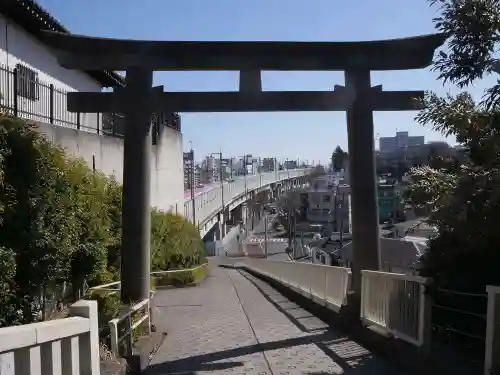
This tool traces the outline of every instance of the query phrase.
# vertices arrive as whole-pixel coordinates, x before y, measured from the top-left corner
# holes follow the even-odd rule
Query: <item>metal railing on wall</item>
[[[163,287],[154,285],[150,293],[150,298],[139,301],[135,304],[128,307],[119,314],[119,316],[109,321],[108,326],[109,330],[105,331],[105,336],[109,335],[109,342],[111,350],[118,358],[131,353],[134,343],[141,334],[138,330],[145,329],[144,334],[151,334],[152,314],[151,302],[157,288]],[[162,271],[152,271],[151,276],[154,281],[159,280],[165,277],[192,273],[209,266],[206,262],[188,269],[178,269]],[[89,293],[111,295],[119,293],[121,289],[121,282],[118,281],[95,286],[89,289]],[[108,337],[104,337],[107,341]]]
[[[52,84],[48,84],[38,79],[38,74],[18,64],[16,68],[12,69],[0,64],[0,109],[10,115],[32,121],[41,122],[74,129],[122,138],[124,134],[124,115],[117,113],[74,113],[67,110],[67,91],[61,89]],[[181,132],[181,123],[180,116],[175,113],[154,113],[152,117],[153,144],[155,144],[161,132],[162,126],[167,126]]]

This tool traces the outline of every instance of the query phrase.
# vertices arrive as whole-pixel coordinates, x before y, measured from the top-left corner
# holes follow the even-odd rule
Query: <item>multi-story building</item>
[[[274,158],[266,158],[262,159],[262,168],[264,172],[271,172],[276,170],[276,159]]]
[[[307,220],[311,222],[324,223],[331,223],[333,232],[337,232],[341,230],[345,233],[349,233],[351,228],[350,211],[351,213],[350,202],[350,189],[349,185],[340,185],[334,175],[325,175],[316,178],[310,185],[306,192],[304,192],[304,198],[307,197],[308,208],[307,211]]]
[[[217,162],[215,157],[213,156],[207,156],[203,161],[201,167],[204,171],[203,176],[204,177],[202,182],[205,183],[212,183],[219,180],[219,169],[217,166]]]
[[[191,183],[193,184],[193,188],[197,188],[201,183],[201,175],[202,175],[199,167],[195,166],[193,170],[187,169],[184,170],[184,187],[185,191],[190,190],[191,188]]]
[[[40,7],[35,1],[18,1],[0,2],[0,87],[2,107],[30,120],[55,123],[72,122],[76,124],[78,120],[81,128],[96,129],[98,123],[102,123],[102,114],[83,114],[77,120],[77,114],[66,111],[66,92],[73,91],[100,92],[103,87],[114,87],[123,85],[123,78],[118,74],[111,71],[103,71],[87,72],[79,70],[69,70],[61,67],[50,49],[42,40],[42,30],[48,30],[69,33],[66,29]],[[48,102],[49,96],[53,96],[53,101]],[[13,92],[14,80],[17,92]]]
[[[297,160],[286,160],[283,165],[283,166],[285,170],[291,169],[295,169],[299,167],[298,166]]]
[[[195,188],[200,185],[201,179],[201,175],[199,166],[195,165],[194,160],[194,154],[191,150],[191,152],[184,153],[184,190],[190,190],[191,188]]]
[[[380,152],[393,152],[397,150],[410,148],[425,145],[425,136],[409,136],[409,132],[405,131],[403,132],[397,132],[394,137],[381,137],[379,140],[379,148]]]
[[[429,143],[416,145],[398,149],[391,151],[378,151],[376,154],[377,169],[381,170],[388,169],[386,170],[401,168],[407,169],[413,166],[428,164],[431,155],[438,155],[445,158],[450,157],[457,157],[458,153],[456,149],[451,147],[445,142],[431,142]]]
[[[115,130],[123,117],[119,114],[85,113],[74,113],[67,110],[67,91],[99,92],[104,88],[122,87],[125,79],[119,74],[112,71],[87,71],[72,69],[66,69],[59,64],[52,48],[44,44],[43,31],[54,31],[64,33],[69,33],[68,29],[63,26],[34,0],[0,1],[0,105],[3,111],[36,124],[39,130],[51,141],[66,149],[68,154],[84,159],[91,168],[113,176],[121,183],[123,176],[123,141],[119,138],[124,132]],[[151,204],[163,210],[180,210],[184,203],[182,147],[179,116],[172,114],[153,116],[153,146],[151,156]]]
[[[380,222],[388,221],[399,218],[404,218],[404,206],[401,194],[401,192],[396,184],[386,183],[379,183],[377,189],[378,198],[379,214],[379,218]]]

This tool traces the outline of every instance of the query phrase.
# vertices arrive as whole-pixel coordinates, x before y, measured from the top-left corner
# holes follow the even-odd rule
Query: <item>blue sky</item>
[[[367,40],[403,37],[435,32],[431,21],[437,11],[424,0],[352,0],[346,1],[320,0],[72,0],[38,0],[44,7],[73,33],[107,37],[159,40],[232,40],[326,41]],[[337,143],[347,150],[347,138],[345,112],[293,112],[289,113],[203,113],[182,115],[184,146],[187,151],[191,140],[198,160],[202,155],[222,149],[225,156],[252,154],[256,156],[327,161]],[[237,90],[238,72],[155,72],[154,83],[164,85],[166,90]],[[342,72],[263,72],[263,90],[328,90],[344,82]],[[372,73],[372,85],[382,84],[385,89],[432,90],[442,92],[446,90],[430,70]],[[414,122],[415,112],[375,112],[375,136],[391,136],[397,131],[407,130],[414,135],[424,135],[428,141],[442,140],[444,136]],[[479,97],[484,87],[484,81],[471,91]]]

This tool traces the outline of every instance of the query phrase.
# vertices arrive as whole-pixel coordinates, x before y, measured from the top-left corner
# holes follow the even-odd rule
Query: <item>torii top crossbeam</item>
[[[274,71],[343,71],[349,68],[372,70],[370,71],[419,69],[427,66],[431,63],[434,50],[444,42],[445,38],[442,34],[433,34],[407,38],[376,41],[346,42],[240,42],[148,41],[99,38],[52,32],[45,32],[44,40],[48,45],[57,50],[60,64],[69,69],[98,70],[102,69],[117,70],[125,70],[130,67],[137,66],[152,70],[180,71],[185,70],[199,70],[240,71],[245,70]]]

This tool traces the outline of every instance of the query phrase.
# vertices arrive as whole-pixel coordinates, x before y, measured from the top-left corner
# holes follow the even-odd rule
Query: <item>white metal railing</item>
[[[109,321],[108,324],[110,331],[110,342],[111,350],[115,356],[119,357],[123,356],[123,352],[120,350],[122,342],[125,342],[126,353],[131,353],[134,340],[134,332],[139,327],[147,324],[147,333],[151,334],[151,300],[154,295],[154,290],[151,289],[150,298],[143,300],[128,308],[116,318]],[[110,283],[104,284],[89,288],[89,292],[93,292],[98,293],[103,292],[109,295],[115,294],[120,292],[121,281],[117,281]],[[189,269],[184,269],[161,271],[151,271],[151,277],[156,278],[161,276],[178,274],[190,272],[195,272],[204,267],[208,267],[207,262],[203,264]],[[120,327],[123,322],[124,327]],[[138,313],[140,316],[136,316]]]
[[[487,311],[487,324],[486,329],[485,352],[484,371],[484,375],[489,375],[498,374],[500,370],[500,286],[488,286],[486,288],[488,296]]]
[[[285,170],[244,176],[238,178],[232,182],[225,182],[223,194],[225,206],[244,193],[280,181],[303,176],[307,173],[308,169],[295,169],[293,170]],[[211,190],[198,194],[195,198],[196,221],[200,224],[215,212],[222,209],[222,191],[221,186],[214,186]],[[184,217],[191,221],[193,208],[191,199],[185,201],[184,206]]]
[[[340,311],[341,307],[347,303],[347,293],[350,287],[351,279],[351,270],[347,268],[337,267],[308,263],[288,261],[276,261],[264,259],[246,259],[237,262],[249,269],[276,280],[298,291],[302,294],[335,311]]]
[[[70,317],[62,319],[11,327],[0,328],[0,369],[2,375],[53,375],[67,374],[100,375],[99,340],[97,302],[80,300],[70,307]]]
[[[421,347],[430,341],[430,314],[431,304],[426,292],[426,286],[430,285],[431,279],[417,276],[376,271],[362,270],[361,317],[364,324],[377,326],[408,342]]]
[[[108,295],[116,294],[120,292],[121,281],[116,281],[109,283],[103,284],[89,288],[88,291],[91,292],[97,292],[97,293],[101,292],[108,293]],[[196,271],[201,268],[207,266],[207,262],[198,266],[192,268],[186,269],[180,269],[161,271],[152,271],[150,275],[154,278],[163,275],[177,274]],[[150,292],[153,294],[153,291]]]
[[[147,327],[147,334],[151,335],[151,320],[150,299],[145,299],[130,307],[117,318],[113,319],[108,323],[110,331],[110,338],[111,350],[116,357],[124,357],[123,353],[120,349],[121,342],[125,341],[126,347],[126,352],[129,356],[131,354],[134,341],[134,331],[143,324]],[[120,327],[121,322],[122,323],[126,324],[121,330]],[[137,318],[135,314],[141,314]]]

